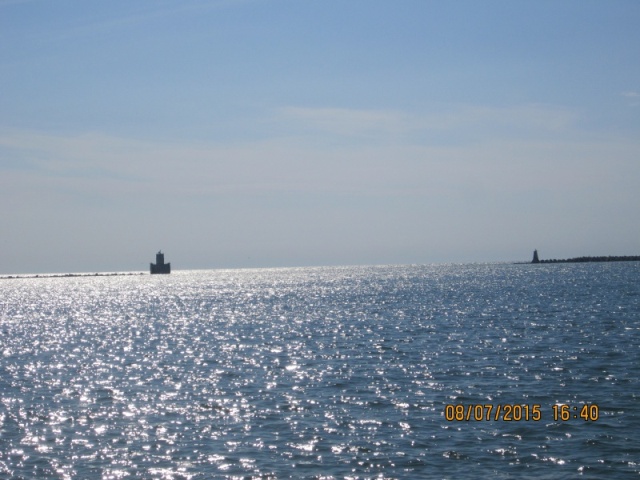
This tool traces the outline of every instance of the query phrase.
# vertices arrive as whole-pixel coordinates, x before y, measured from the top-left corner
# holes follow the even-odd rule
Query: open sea
[[[0,279],[0,479],[284,479],[448,479],[505,478],[561,479],[640,478],[640,262],[541,265],[490,264],[179,271],[166,275]]]

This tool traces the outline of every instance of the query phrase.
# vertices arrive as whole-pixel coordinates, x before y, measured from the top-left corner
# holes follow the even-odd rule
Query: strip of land
[[[56,274],[46,274],[26,275],[0,276],[0,279],[18,279],[41,278],[63,278],[86,277],[95,277],[118,276],[122,276],[145,275],[141,272],[127,272],[119,273],[115,273],[78,273]]]
[[[548,259],[546,260],[542,259],[537,262],[530,262],[533,263],[572,263],[595,262],[609,262],[632,261],[640,261],[640,254],[635,256],[587,256],[565,259]]]

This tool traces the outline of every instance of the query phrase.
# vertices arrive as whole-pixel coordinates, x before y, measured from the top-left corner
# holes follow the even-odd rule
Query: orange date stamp
[[[531,421],[537,422],[543,419],[541,404],[445,404],[444,414],[446,421],[503,421],[508,422]],[[581,419],[585,421],[596,421],[599,417],[599,408],[597,404],[583,404],[579,406],[573,406],[565,404],[556,404],[551,407],[551,413],[554,421],[568,421],[574,419]]]
[[[541,405],[537,404],[470,404],[466,405],[462,404],[447,404],[445,407],[445,417],[447,421],[540,421],[542,417]]]

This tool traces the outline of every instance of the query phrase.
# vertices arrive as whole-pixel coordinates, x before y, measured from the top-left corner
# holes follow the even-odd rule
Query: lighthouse
[[[164,255],[160,250],[156,255],[156,263],[150,263],[150,274],[169,274],[171,270],[170,263],[164,263]]]
[[[535,264],[540,263],[540,261],[538,255],[537,249],[535,250],[534,250],[532,262],[531,263]]]

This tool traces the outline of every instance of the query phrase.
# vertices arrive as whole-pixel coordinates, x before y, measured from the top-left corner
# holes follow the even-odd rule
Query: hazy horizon
[[[0,274],[146,271],[160,248],[176,270],[307,266],[464,263],[530,260],[535,248],[542,258],[640,254],[640,225],[636,220],[640,196],[640,65],[638,61],[640,2],[460,0],[456,2],[367,0],[311,2],[287,0],[174,0],[92,3],[75,0],[0,0]]]
[[[492,265],[511,264],[516,265],[531,264],[531,258],[503,260],[481,261],[451,262],[414,263],[366,264],[333,264],[311,265],[277,265],[271,266],[267,265],[255,266],[222,266],[181,268],[172,263],[169,259],[165,257],[165,263],[171,263],[171,273],[198,271],[210,271],[259,270],[334,268],[338,269],[347,268],[353,268],[419,266],[434,266],[432,267],[459,265]],[[147,262],[145,266],[135,269],[107,270],[96,270],[70,271],[66,270],[52,271],[8,272],[0,272],[0,278],[33,278],[37,276],[45,278],[50,277],[62,278],[67,276],[72,277],[111,276],[123,276],[149,274],[149,263],[155,263],[155,259],[151,262]],[[542,265],[566,264],[563,260],[581,257],[587,257],[610,256],[608,255],[578,255],[569,257],[541,257]],[[617,260],[610,263],[623,263],[624,261]],[[619,255],[636,257],[640,255]],[[560,262],[545,263],[551,260]],[[595,263],[608,263],[595,261]]]

